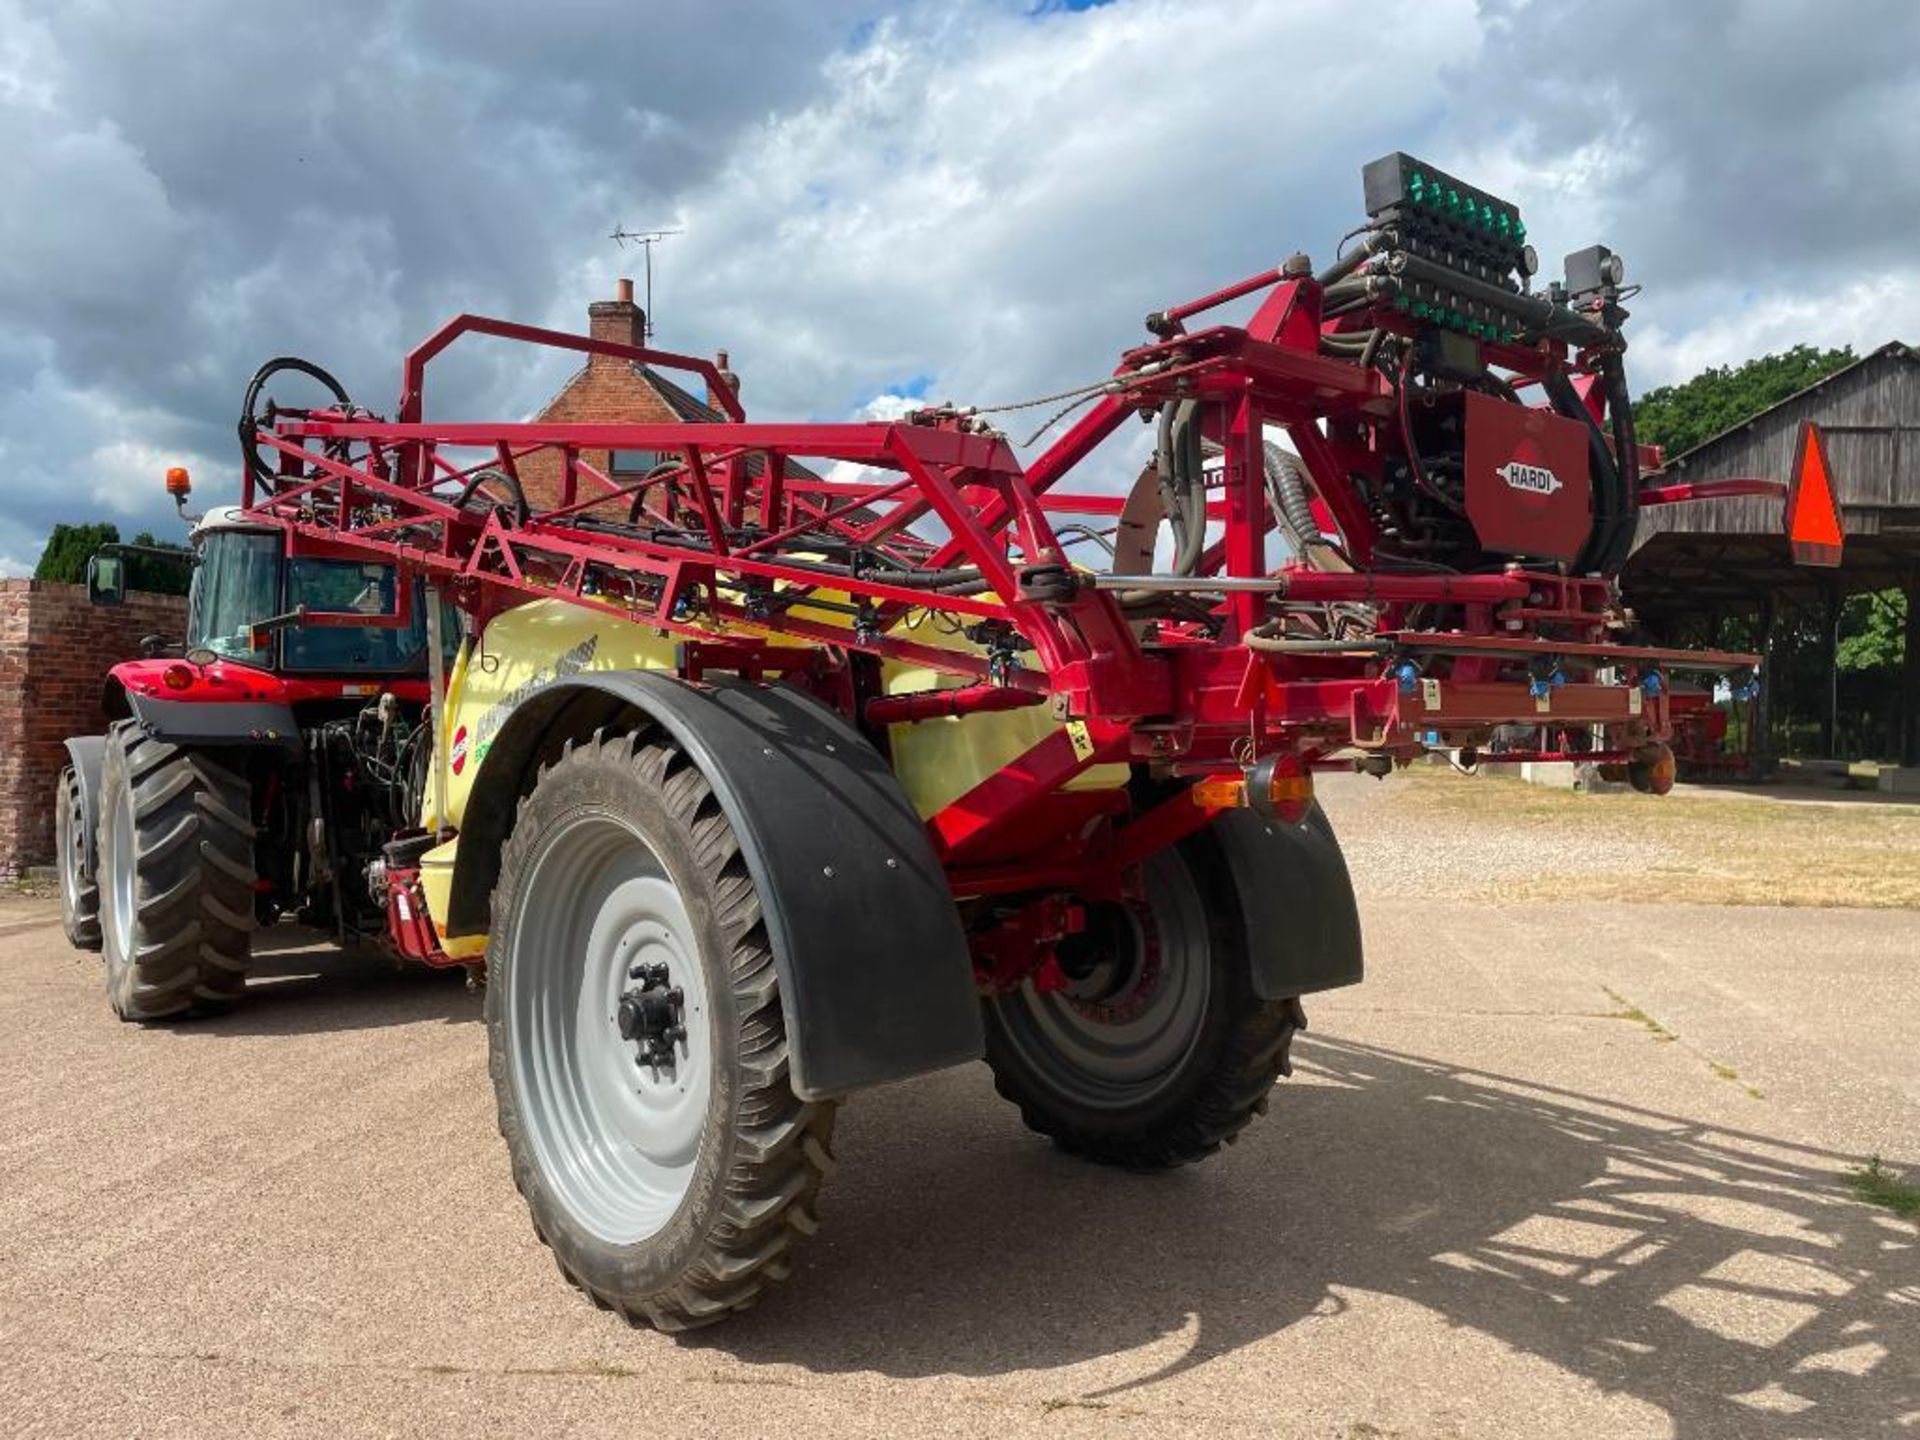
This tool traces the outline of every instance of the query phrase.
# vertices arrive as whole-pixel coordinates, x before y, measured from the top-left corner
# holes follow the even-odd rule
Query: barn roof
[[[1755,477],[1786,481],[1791,473],[1801,421],[1811,420],[1821,425],[1847,535],[1840,568],[1795,566],[1784,535],[1783,502],[1777,497],[1749,496],[1643,508],[1637,518],[1634,548],[1620,579],[1627,601],[1644,615],[1658,620],[1714,608],[1746,608],[1766,602],[1794,602],[1911,583],[1920,570],[1920,350],[1892,341],[1669,460],[1664,474],[1692,481]]]
[[[1911,363],[1920,363],[1920,352],[1901,341],[1889,341],[1797,391],[1711,436],[1666,461],[1666,469],[1670,471],[1684,467],[1728,438],[1750,431],[1755,425],[1776,412],[1795,405],[1867,365],[1884,357],[1891,357]]]

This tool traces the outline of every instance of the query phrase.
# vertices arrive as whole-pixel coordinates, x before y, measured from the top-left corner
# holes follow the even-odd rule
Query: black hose
[[[668,474],[676,473],[685,469],[685,462],[680,460],[658,462],[649,469],[641,486],[633,494],[627,518],[627,524],[637,524],[644,509],[646,495],[654,481]]]
[[[532,516],[522,488],[517,479],[503,470],[492,468],[485,468],[472,472],[454,503],[463,508],[476,492],[482,483],[491,481],[500,484],[508,490],[513,511],[518,524],[525,525]]]
[[[1609,575],[1617,573],[1624,564],[1630,551],[1637,515],[1640,480],[1639,457],[1631,401],[1628,394],[1622,358],[1617,351],[1608,353],[1602,360],[1602,372],[1614,442],[1614,455],[1620,483],[1620,505],[1611,533],[1604,536],[1596,568]]]
[[[1630,514],[1632,500],[1622,489],[1621,473],[1603,431],[1577,393],[1570,378],[1562,370],[1550,370],[1541,375],[1542,386],[1556,414],[1581,422],[1588,434],[1590,472],[1593,478],[1592,493],[1593,524],[1587,541],[1573,564],[1578,573],[1613,573],[1605,568],[1607,560],[1619,543],[1624,518],[1627,540],[1631,539]]]
[[[1373,255],[1398,243],[1397,236],[1390,230],[1373,230],[1360,245],[1338,257],[1332,265],[1315,277],[1317,282],[1323,289],[1337,284]]]
[[[258,369],[246,389],[238,431],[243,460],[249,473],[271,494],[274,490],[278,476],[276,470],[259,454],[257,434],[262,424],[257,409],[264,386],[275,375],[287,372],[302,373],[315,380],[329,391],[342,409],[350,408],[352,403],[344,389],[334,377],[316,365],[299,357],[283,356],[268,361]]]

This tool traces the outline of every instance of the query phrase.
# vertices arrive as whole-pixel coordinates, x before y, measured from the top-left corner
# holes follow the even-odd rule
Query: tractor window
[[[346,625],[302,626],[288,629],[284,636],[283,665],[286,670],[341,672],[366,671],[389,672],[423,668],[427,625],[418,594],[411,624],[403,628]],[[285,607],[290,610],[302,605],[313,611],[391,615],[398,609],[395,572],[391,566],[329,559],[295,558],[288,561]]]
[[[201,544],[191,584],[189,607],[189,645],[204,647],[228,658],[261,665],[265,657],[251,648],[250,627],[279,613],[281,542],[279,535],[231,530],[212,533]]]

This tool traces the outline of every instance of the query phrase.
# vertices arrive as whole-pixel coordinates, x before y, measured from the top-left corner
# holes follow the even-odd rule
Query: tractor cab
[[[197,523],[188,540],[194,551],[194,571],[189,594],[187,649],[281,674],[407,675],[424,673],[428,640],[424,596],[416,582],[413,595],[402,597],[393,565],[364,560],[287,555],[283,532],[247,523],[237,507],[212,510]]]
[[[184,653],[204,663],[227,662],[284,675],[396,677],[425,674],[428,638],[424,588],[417,580],[405,595],[392,565],[362,558],[288,554],[284,532],[246,519],[240,507],[218,507],[195,520],[187,552],[163,551],[192,565]],[[98,605],[122,605],[126,588],[124,555],[141,547],[111,545],[93,558],[88,569],[89,600]],[[449,624],[444,633],[457,638],[458,624]]]

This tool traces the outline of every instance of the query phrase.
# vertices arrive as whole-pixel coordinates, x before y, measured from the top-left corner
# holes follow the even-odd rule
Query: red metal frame
[[[1385,573],[1368,567],[1380,535],[1352,476],[1377,477],[1397,437],[1395,388],[1378,370],[1323,351],[1322,338],[1366,325],[1409,334],[1412,322],[1387,307],[1325,320],[1317,282],[1268,271],[1156,317],[1160,338],[1125,353],[1102,392],[1051,447],[1024,468],[1005,439],[964,411],[922,411],[897,421],[839,424],[748,423],[727,381],[703,360],[467,315],[454,319],[407,357],[397,420],[353,410],[283,411],[259,439],[280,461],[271,487],[247,475],[243,503],[252,518],[284,528],[291,552],[342,551],[390,560],[441,587],[480,623],[527,598],[554,597],[686,638],[690,679],[709,669],[795,673],[872,728],[1044,703],[1063,727],[928,820],[959,895],[1112,887],[1119,872],[1211,818],[1206,808],[1170,800],[1135,817],[1125,794],[1064,789],[1094,765],[1131,761],[1166,777],[1234,772],[1277,750],[1319,769],[1352,755],[1400,760],[1435,746],[1481,747],[1503,724],[1541,727],[1542,743],[1527,754],[1624,756],[1668,737],[1667,671],[1753,667],[1756,657],[1628,645],[1612,579],[1510,565],[1496,574]],[[1115,518],[1122,501],[1058,488],[1122,424],[1177,398],[1201,401],[1206,434],[1224,453],[1206,510],[1221,529],[1187,588],[1205,595],[1206,620],[1163,618],[1149,633],[1093,578],[1073,571],[1052,517]],[[465,334],[626,358],[700,377],[728,421],[709,424],[450,423],[425,419],[428,362]],[[1315,511],[1356,569],[1351,573],[1272,565],[1262,446],[1269,428],[1285,433],[1313,483]],[[456,505],[450,492],[482,466],[507,471],[541,451],[562,457],[560,503],[522,521],[503,506]],[[1336,603],[1372,606],[1378,626],[1353,648],[1290,652],[1242,642],[1273,616]],[[1570,375],[1597,419],[1607,403],[1587,357],[1550,338],[1534,346],[1488,342],[1484,352],[1520,387]],[[958,687],[857,701],[845,660],[856,653],[930,669]],[[677,454],[678,461],[637,482],[603,475],[582,455],[616,448]],[[1756,491],[1744,481],[1643,487],[1641,504]],[[1247,326],[1181,327],[1217,304],[1265,291]],[[820,478],[808,465],[863,466],[857,479]],[[826,553],[862,556],[853,570],[823,570]],[[1579,751],[1547,737],[1586,732]],[[969,643],[930,643],[964,629]]]

